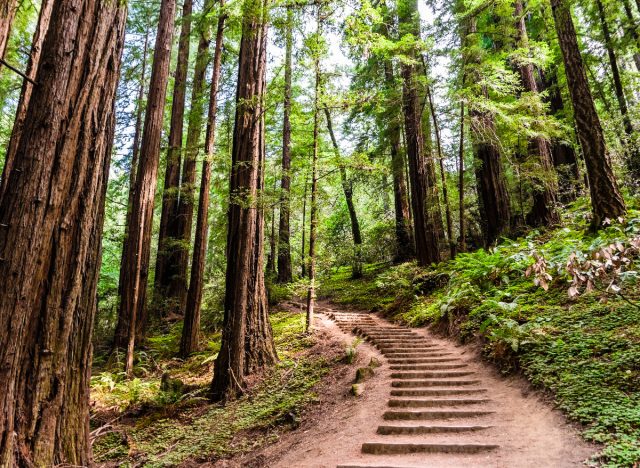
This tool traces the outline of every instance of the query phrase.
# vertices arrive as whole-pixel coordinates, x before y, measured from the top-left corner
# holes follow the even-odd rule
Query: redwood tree
[[[537,136],[530,139],[529,144],[529,152],[537,158],[542,176],[534,178],[533,205],[527,217],[527,222],[533,226],[547,226],[559,223],[560,219],[557,210],[557,185],[553,168],[551,148],[549,141],[541,136]],[[522,1],[516,0],[514,4],[514,11],[519,48],[529,53],[529,42]],[[539,93],[533,64],[525,57],[520,57],[519,70],[523,87],[526,91],[535,95]]]
[[[9,38],[12,24],[19,3],[15,0],[0,0],[0,58],[3,58],[5,53]]]
[[[283,135],[281,189],[279,224],[278,258],[277,265],[279,283],[288,283],[292,281],[292,276],[290,230],[290,197],[291,179],[290,175],[291,165],[291,124],[290,120],[291,110],[293,35],[293,5],[288,3],[286,22],[284,88]]]
[[[626,144],[627,152],[627,166],[633,182],[637,185],[640,178],[640,149],[636,146],[634,141],[635,133],[629,113],[627,99],[624,89],[620,73],[619,65],[606,16],[605,8],[601,0],[595,0],[601,25],[605,47],[607,51],[614,86],[614,90],[623,123],[623,127],[628,139]]]
[[[151,75],[135,187],[131,215],[126,228],[128,234],[124,241],[127,254],[120,272],[120,298],[115,346],[127,348],[126,370],[128,375],[133,375],[133,353],[136,340],[141,337],[146,320],[145,313],[145,304],[150,252],[154,202],[167,86],[174,25],[175,0],[162,0]]]
[[[564,61],[568,86],[573,106],[576,129],[585,162],[591,198],[593,217],[593,227],[599,227],[606,218],[614,219],[626,213],[626,208],[617,186],[610,164],[603,132],[590,90],[585,68],[579,48],[576,33],[567,0],[551,0],[554,19],[557,34]]]
[[[418,264],[424,266],[440,261],[439,240],[434,216],[435,206],[428,206],[428,201],[434,198],[429,196],[434,190],[429,183],[430,179],[435,181],[435,174],[431,178],[428,173],[427,161],[425,160],[424,141],[422,130],[422,114],[419,96],[415,62],[416,54],[412,44],[406,54],[409,60],[405,60],[402,66],[403,90],[403,106],[405,125],[407,154],[409,162],[409,173],[411,185],[411,199],[413,210],[415,247]],[[418,12],[416,0],[400,0],[398,4],[398,15],[401,37],[409,33],[416,40],[420,37]]]
[[[215,49],[214,53],[207,126],[205,140],[205,157],[203,161],[198,210],[195,233],[193,258],[180,347],[180,354],[185,357],[197,350],[200,324],[200,315],[206,256],[209,201],[211,173],[211,165],[215,149],[215,133],[217,110],[217,98],[222,58],[223,36],[226,14],[221,10],[219,14],[215,41]],[[220,8],[224,6],[224,0],[220,0]]]
[[[22,85],[20,98],[17,109],[11,137],[5,158],[5,163],[3,170],[2,179],[0,179],[0,199],[6,188],[6,184],[12,167],[25,118],[30,98],[33,89],[33,85],[29,80],[24,80]],[[40,11],[36,28],[33,38],[31,51],[25,75],[34,80],[40,58],[44,39],[49,26],[53,4],[53,0],[43,0],[40,7]]]
[[[495,140],[495,120],[491,113],[475,105],[472,101],[469,106],[470,127],[474,154],[476,158],[475,170],[481,219],[484,241],[486,245],[492,244],[501,236],[508,233],[510,227],[511,213],[509,195],[507,190],[502,161],[502,154]],[[467,49],[465,53],[465,63],[474,66],[480,61],[478,46],[470,47],[466,38],[463,34],[463,43]],[[481,86],[475,90],[478,99],[488,99],[488,92],[485,86]],[[464,76],[468,79],[473,79],[470,85],[481,81],[481,77],[472,69],[470,73]],[[471,35],[476,33],[476,18],[470,18],[467,31]],[[473,44],[479,43],[478,39],[474,38]]]
[[[178,208],[181,163],[182,165],[182,147],[187,81],[187,71],[189,59],[191,27],[193,8],[193,0],[184,0],[182,11],[181,29],[178,47],[178,53],[175,72],[170,125],[166,169],[164,183],[162,207],[159,232],[154,284],[156,307],[164,313],[169,309],[180,314],[182,310],[181,305],[186,293],[186,283],[180,275],[180,262],[181,250],[179,246],[180,224]]]
[[[0,317],[0,415],[0,466],[88,466],[91,462],[89,438],[89,383],[92,355],[91,336],[96,307],[96,291],[101,254],[100,243],[102,231],[105,195],[115,122],[114,102],[125,30],[126,8],[123,3],[97,0],[68,0],[56,4],[42,48],[42,56],[37,68],[36,81],[16,148],[14,162],[0,206]]]
[[[236,100],[236,113],[232,149],[232,165],[230,179],[230,200],[228,212],[227,263],[225,287],[224,318],[221,349],[215,362],[211,393],[214,400],[233,399],[243,391],[245,376],[263,367],[274,364],[277,359],[268,313],[264,276],[263,248],[264,230],[263,210],[258,201],[264,188],[265,137],[264,118],[264,99],[266,79],[267,17],[267,0],[245,0],[243,7],[242,34],[240,45]]]

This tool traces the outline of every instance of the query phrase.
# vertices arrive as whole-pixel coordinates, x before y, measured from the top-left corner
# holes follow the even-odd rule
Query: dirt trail
[[[374,377],[366,382],[364,394],[358,398],[345,396],[349,386],[343,381],[343,402],[328,406],[309,423],[282,437],[279,442],[261,451],[256,466],[283,467],[336,467],[345,468],[368,467],[386,468],[433,467],[557,467],[579,466],[597,449],[582,440],[574,429],[567,425],[561,414],[528,390],[528,385],[519,378],[504,379],[468,348],[434,336],[426,329],[411,329],[394,325],[373,314],[342,311],[328,304],[321,304],[315,321],[318,329],[348,343],[358,334],[367,340],[358,347],[360,364],[375,356],[382,362]]]

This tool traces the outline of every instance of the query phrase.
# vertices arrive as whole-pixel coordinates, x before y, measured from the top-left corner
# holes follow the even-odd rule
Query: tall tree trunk
[[[310,221],[309,246],[309,285],[307,297],[306,332],[309,333],[313,330],[314,311],[316,295],[316,287],[315,283],[316,275],[316,243],[318,219],[318,167],[319,145],[319,115],[320,111],[319,106],[321,86],[319,47],[320,37],[322,33],[321,22],[321,4],[317,5],[317,26],[316,35],[317,41],[314,60],[315,83],[314,104],[313,148],[311,174],[312,181],[311,190]]]
[[[230,182],[230,200],[228,212],[227,260],[224,324],[221,349],[215,362],[214,373],[211,389],[213,400],[226,400],[234,398],[243,391],[245,376],[263,367],[274,364],[277,359],[268,313],[264,277],[263,251],[264,229],[263,209],[257,204],[264,188],[265,139],[264,130],[264,105],[267,35],[267,0],[247,0],[243,7],[242,36],[240,46],[232,162]]]
[[[425,159],[424,142],[422,131],[422,114],[419,100],[418,87],[415,65],[408,62],[402,64],[403,90],[403,105],[406,135],[406,142],[409,165],[414,223],[414,235],[417,259],[420,266],[426,266],[432,263],[440,261],[439,240],[433,214],[436,207],[428,206],[429,193],[433,191],[433,187],[429,185],[429,177],[427,163]],[[415,38],[419,38],[419,21],[416,0],[403,0],[398,3],[398,15],[401,35],[412,34]],[[407,55],[414,58],[416,54],[414,50],[408,50]]]
[[[292,76],[293,34],[293,5],[288,2],[287,9],[285,48],[284,95],[282,165],[280,211],[279,221],[278,264],[278,283],[288,283],[292,281],[291,249],[290,240],[290,229],[291,165],[291,124],[290,120],[291,110]]]
[[[410,210],[405,177],[405,161],[401,149],[401,132],[400,115],[397,111],[397,102],[390,96],[396,96],[397,92],[396,80],[394,75],[393,64],[390,59],[385,59],[383,63],[385,79],[385,90],[389,95],[387,106],[389,113],[387,120],[388,124],[387,131],[390,148],[394,194],[395,228],[397,246],[394,261],[400,263],[408,260],[413,257],[415,253],[411,235]],[[385,20],[381,24],[382,31],[385,37],[392,39],[388,25],[395,23],[390,9],[385,6],[384,15]]]
[[[143,336],[146,323],[146,290],[148,277],[154,203],[165,104],[174,25],[175,7],[175,0],[162,0],[157,34],[146,110],[130,221],[127,227],[128,233],[124,248],[127,249],[127,257],[120,272],[120,298],[116,336],[116,346],[123,347],[117,340],[119,336],[127,336],[126,374],[130,377],[133,373],[133,354],[136,340]]]
[[[629,23],[625,28],[625,33],[629,35],[635,43],[636,47],[640,49],[640,23],[638,19],[636,19],[631,6],[629,0],[622,0],[625,12],[627,16]],[[640,71],[640,50],[633,53],[634,62],[637,70]]]
[[[495,124],[493,116],[485,110],[479,109],[472,105],[469,110],[469,114],[471,121],[471,133],[473,140],[474,153],[478,161],[475,168],[482,228],[485,245],[491,245],[501,236],[507,234],[510,228],[511,214],[510,203],[502,163],[502,154],[496,143],[492,140],[495,136]],[[476,34],[476,19],[471,17],[469,25],[469,34]],[[481,87],[477,91],[481,98],[488,99],[488,94],[485,87]],[[480,77],[470,75],[474,83],[480,82]],[[479,58],[468,57],[465,63],[471,63]]]
[[[180,239],[179,199],[181,195],[180,190],[180,176],[182,161],[183,136],[188,66],[189,62],[191,27],[193,8],[193,0],[184,0],[182,10],[181,29],[178,46],[178,53],[175,72],[165,177],[164,182],[162,207],[159,231],[154,284],[154,296],[155,307],[165,315],[168,311],[182,313],[182,301],[184,289],[180,280],[175,277],[180,275],[179,268],[181,251],[179,243]]]
[[[11,137],[5,158],[2,177],[0,181],[0,200],[6,189],[7,181],[11,172],[17,149],[17,143],[19,142],[28,106],[33,89],[32,83],[25,79],[22,85],[20,98],[17,109]],[[37,27],[34,33],[31,50],[25,75],[34,80],[35,76],[40,59],[43,42],[47,31],[49,27],[53,4],[53,0],[43,0],[41,4]],[[0,31],[2,28],[2,19],[0,19]]]
[[[307,273],[306,266],[306,219],[308,191],[308,173],[305,174],[304,189],[303,200],[302,223],[301,250],[301,277],[305,278]]]
[[[440,131],[434,104],[431,93],[430,86],[427,86],[426,90],[431,116],[433,122],[437,148],[441,179],[443,198],[445,209],[447,229],[447,237],[449,244],[451,258],[455,257],[456,253],[456,243],[453,237],[453,226],[450,203],[449,204],[448,190],[446,180],[446,173],[444,163],[444,159],[441,142]]]
[[[553,164],[559,176],[559,197],[562,202],[569,202],[575,200],[578,195],[581,177],[576,153],[572,144],[568,143],[563,139],[555,139],[552,141],[551,148]],[[559,84],[557,80],[557,69],[547,73],[539,72],[541,76],[541,83],[540,88],[546,92],[546,97],[551,115],[556,115],[564,111],[564,104],[562,95]]]
[[[464,123],[465,119],[465,109],[464,100],[461,100],[460,107],[460,131],[458,157],[458,176],[459,206],[459,245],[458,249],[461,253],[466,251],[466,234],[465,211],[465,205],[464,201],[465,195],[464,172],[464,163],[465,127]]]
[[[214,52],[207,126],[205,140],[205,156],[202,167],[202,175],[195,234],[191,274],[185,312],[180,348],[180,353],[183,358],[198,350],[198,338],[200,326],[200,315],[206,257],[209,201],[211,177],[211,165],[215,152],[215,136],[217,112],[217,95],[221,68],[224,26],[227,16],[222,10],[225,0],[219,0],[221,11],[218,19]]]
[[[7,46],[9,41],[12,23],[18,8],[18,2],[15,0],[0,0],[0,58],[4,58]]]
[[[625,144],[627,152],[627,166],[633,182],[640,185],[640,149],[636,147],[634,140],[634,130],[628,110],[627,102],[621,78],[616,55],[614,49],[610,32],[603,4],[601,0],[595,0],[602,29],[604,41],[608,56],[614,84],[614,89],[620,112],[622,117],[624,130],[627,136],[627,140]]]
[[[266,271],[273,275],[277,277],[276,264],[276,253],[277,235],[275,227],[276,209],[275,203],[274,205],[273,203],[271,211],[271,227],[269,237],[269,254],[267,260]],[[274,176],[274,194],[277,190],[277,180]]]
[[[144,91],[146,87],[146,77],[148,46],[149,32],[147,29],[143,50],[142,67],[138,91],[136,109],[136,117],[129,177],[129,187],[123,248],[121,253],[120,268],[121,271],[127,267],[127,260],[131,254],[132,245],[128,241],[134,200],[136,189],[136,180],[140,146],[140,141],[144,111]],[[128,322],[119,317],[114,338],[114,349],[126,348],[128,341]],[[117,294],[121,297],[125,283],[120,282]]]
[[[593,216],[593,227],[599,227],[606,218],[614,219],[626,213],[626,208],[617,186],[608,158],[604,136],[590,90],[585,68],[579,49],[576,33],[570,11],[565,0],[551,0],[554,19],[557,34],[564,61],[568,85],[573,105],[577,134],[582,149],[586,167],[591,197]]]
[[[199,31],[200,36],[192,82],[191,110],[190,109],[179,200],[174,225],[175,231],[170,230],[170,234],[175,235],[171,256],[170,269],[174,272],[171,277],[167,296],[176,306],[175,310],[179,315],[183,315],[186,304],[189,256],[193,223],[197,157],[199,152],[199,146],[204,120],[205,104],[204,95],[205,76],[209,58],[210,31],[205,20]],[[210,8],[211,0],[209,0],[202,11],[208,12]]]
[[[331,138],[338,164],[343,191],[349,214],[352,234],[354,245],[354,260],[352,268],[352,278],[356,279],[362,277],[362,238],[360,226],[354,204],[353,199],[353,189],[351,181],[349,181],[344,163],[341,156],[339,147],[333,129],[331,117],[329,110],[325,106],[324,111],[327,123],[327,127]]]
[[[535,177],[533,184],[533,206],[527,217],[527,223],[533,226],[548,226],[558,224],[560,220],[557,210],[557,187],[556,176],[553,170],[553,165],[550,142],[539,136],[529,140],[529,150],[538,160],[542,177]],[[515,0],[514,5],[514,13],[516,21],[516,29],[518,33],[518,48],[529,52],[529,40],[525,21],[523,4],[521,0]],[[524,90],[537,96],[539,92],[536,80],[534,67],[531,62],[525,62],[521,57],[519,69]]]
[[[36,74],[37,87],[33,87],[16,150],[14,163],[0,207],[0,277],[7,280],[0,281],[0,377],[0,466],[17,467],[72,465],[88,466],[91,462],[89,438],[89,384],[92,354],[91,337],[96,307],[96,292],[101,256],[100,241],[102,233],[105,195],[115,124],[114,104],[125,31],[126,9],[125,4],[96,0],[67,0],[53,9]]]

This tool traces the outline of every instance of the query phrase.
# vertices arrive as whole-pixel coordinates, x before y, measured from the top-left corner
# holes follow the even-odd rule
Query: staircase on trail
[[[493,424],[499,409],[489,397],[487,390],[471,368],[450,346],[444,347],[435,343],[426,336],[408,328],[391,324],[372,314],[355,312],[339,312],[328,308],[322,311],[344,332],[360,336],[379,349],[387,361],[391,379],[390,397],[388,401],[388,410],[383,413],[375,435],[372,428],[371,440],[362,444],[362,459],[352,463],[341,464],[337,468],[397,468],[427,466],[473,466],[475,457],[485,455],[481,460],[486,462],[499,447],[495,442],[499,431]]]

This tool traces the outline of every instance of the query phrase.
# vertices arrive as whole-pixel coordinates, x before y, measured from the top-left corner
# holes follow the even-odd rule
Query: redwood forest
[[[349,467],[640,467],[640,0],[0,0],[0,467]]]

